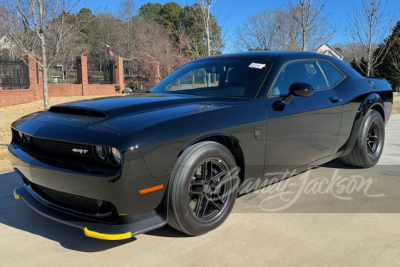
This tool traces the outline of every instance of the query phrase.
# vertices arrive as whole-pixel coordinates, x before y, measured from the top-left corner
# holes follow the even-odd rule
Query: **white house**
[[[345,57],[341,54],[335,49],[328,44],[327,43],[322,45],[316,49],[316,52],[319,53],[327,55],[338,58],[338,59],[343,60],[344,58]]]
[[[1,57],[8,58],[15,58],[15,54],[13,53],[14,47],[12,46],[16,45],[6,36],[2,36],[1,38],[0,36],[0,59]]]

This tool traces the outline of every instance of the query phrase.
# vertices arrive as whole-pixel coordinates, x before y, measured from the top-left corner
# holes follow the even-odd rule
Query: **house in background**
[[[317,48],[316,51],[318,53],[324,54],[330,56],[335,57],[341,60],[344,60],[344,56],[341,54],[335,49],[328,44],[326,43]]]
[[[6,36],[2,36],[1,38],[0,36],[0,58],[5,59],[15,59],[16,57],[16,56],[13,52],[15,44]]]

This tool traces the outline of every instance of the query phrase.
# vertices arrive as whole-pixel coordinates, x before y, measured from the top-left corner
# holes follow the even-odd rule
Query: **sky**
[[[254,13],[261,12],[265,10],[270,10],[282,7],[286,1],[274,0],[217,0],[211,11],[218,19],[220,25],[226,30],[226,47],[224,52],[228,53],[232,51],[233,43],[233,36],[234,30],[244,22],[247,17]],[[348,21],[349,16],[353,9],[354,5],[360,5],[362,0],[326,0],[326,5],[324,9],[324,15],[330,15],[332,24],[337,26],[338,30],[328,44],[345,43],[346,40],[344,36]],[[77,8],[83,7],[87,7],[93,10],[106,10],[111,12],[115,12],[119,3],[124,0],[88,0],[81,2]],[[400,0],[390,0],[386,6],[386,11],[397,15],[396,20],[400,20]],[[172,0],[147,1],[143,0],[133,0],[138,8],[142,5],[149,2],[164,4]],[[182,6],[193,4],[197,0],[176,0],[174,1]]]

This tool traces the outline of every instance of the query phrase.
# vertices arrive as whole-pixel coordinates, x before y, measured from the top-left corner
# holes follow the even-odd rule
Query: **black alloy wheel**
[[[211,220],[220,215],[228,202],[230,197],[227,193],[230,189],[224,178],[228,172],[229,168],[223,160],[218,158],[212,158],[204,161],[196,168],[191,178],[189,185],[188,203],[193,215],[199,220],[205,222]]]
[[[370,127],[368,131],[367,140],[367,147],[368,155],[371,157],[375,157],[378,152],[379,152],[381,145],[382,141],[380,135],[381,131],[380,126],[377,122],[373,122]]]
[[[178,159],[173,170],[169,184],[169,195],[168,224],[178,230],[189,235],[200,235],[208,232],[216,228],[224,222],[229,215],[234,205],[237,195],[238,187],[240,180],[235,171],[236,163],[235,159],[229,150],[221,144],[210,141],[205,141],[193,145],[185,150]]]

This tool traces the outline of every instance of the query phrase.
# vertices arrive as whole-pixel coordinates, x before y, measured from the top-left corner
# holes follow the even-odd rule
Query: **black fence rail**
[[[47,79],[49,84],[74,84],[78,83],[78,73],[77,62],[76,60],[74,61],[54,61],[56,62],[51,64],[48,70],[48,79]]]
[[[0,60],[0,87],[2,90],[21,89],[29,89],[30,84],[29,79],[29,67],[23,60],[17,59],[15,60]]]
[[[138,63],[134,61],[130,60],[124,60],[123,63],[124,74],[124,78],[125,88],[129,88],[132,89],[132,92],[141,92],[143,88],[139,81],[141,77],[139,76],[138,75]]]
[[[138,64],[137,63],[132,61],[133,60],[124,60],[123,63],[124,73],[124,77],[127,78],[131,78],[135,77],[137,72],[138,66]]]
[[[87,62],[87,66],[88,80],[89,84],[113,84],[114,82],[113,71],[114,73],[114,62],[111,60],[108,60],[104,61],[89,61]]]

